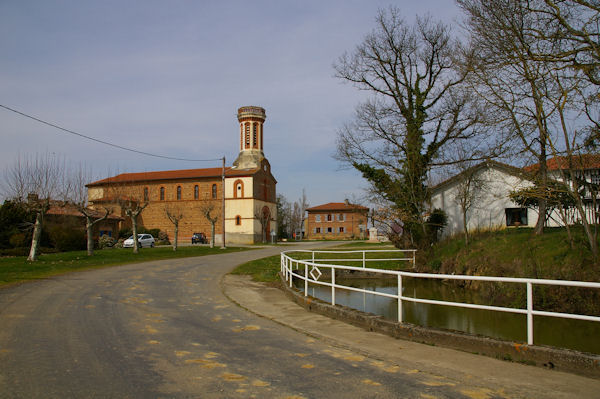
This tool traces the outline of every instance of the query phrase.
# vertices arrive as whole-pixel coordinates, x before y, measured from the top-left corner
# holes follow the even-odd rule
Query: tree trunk
[[[468,246],[469,244],[468,224],[467,221],[467,213],[465,209],[463,207],[463,227],[465,239],[465,246]]]
[[[174,226],[174,240],[173,251],[177,251],[178,241],[178,223],[175,223]]]
[[[31,246],[29,255],[27,261],[36,261],[38,257],[38,252],[42,230],[43,224],[43,212],[39,211],[36,215],[36,220],[34,225],[34,229],[33,233]]]
[[[215,222],[212,222],[211,225],[211,239],[210,248],[213,248],[215,244]]]
[[[133,213],[131,217],[132,223],[132,230],[133,238],[134,242],[133,251],[135,254],[139,253],[137,231],[137,214]]]
[[[94,245],[92,233],[93,222],[89,216],[86,216],[86,222],[87,242],[87,253],[88,257],[93,255]]]

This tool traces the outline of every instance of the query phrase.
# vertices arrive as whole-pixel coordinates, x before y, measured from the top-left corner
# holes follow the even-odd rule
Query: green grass
[[[273,256],[252,261],[242,264],[232,271],[231,274],[244,275],[250,275],[254,281],[265,282],[274,282],[278,280],[278,274],[280,270],[280,255]],[[340,254],[332,253],[330,254],[321,252],[315,255],[317,259],[336,259],[344,258],[349,259],[344,261],[331,261],[323,260],[318,263],[324,263],[349,266],[362,267],[362,253],[356,253]],[[380,262],[366,262],[367,267],[391,270],[412,270],[412,263],[405,261],[382,261]],[[382,259],[394,257],[399,257],[398,253],[388,252],[372,253],[368,255],[368,259]],[[297,252],[291,251],[287,254],[294,259],[301,260],[312,260],[312,254],[305,252]],[[349,244],[344,244],[334,248],[328,248],[322,251],[333,250],[356,250],[357,246]],[[394,249],[393,246],[387,245],[374,244],[373,248],[369,246],[359,249]],[[364,246],[366,243],[359,243]]]
[[[143,248],[138,254],[134,254],[132,249],[111,249],[95,250],[93,256],[88,257],[85,251],[77,251],[49,254],[42,254],[36,262],[28,262],[25,257],[8,257],[0,258],[0,286],[15,283],[45,278],[70,272],[83,270],[150,261],[168,259],[201,256],[246,250],[250,248],[231,247],[223,250],[218,247],[212,248],[201,246],[189,246],[179,247],[176,252],[170,247]]]

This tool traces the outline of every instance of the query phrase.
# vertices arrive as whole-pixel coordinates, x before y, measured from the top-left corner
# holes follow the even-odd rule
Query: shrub
[[[10,245],[14,248],[26,247],[27,245],[27,240],[28,242],[26,235],[23,233],[17,233],[10,236],[9,241]]]
[[[115,242],[115,240],[111,237],[105,234],[101,236],[98,240],[98,247],[101,249],[112,247],[114,246]]]
[[[86,249],[87,245],[85,232],[81,229],[65,227],[61,225],[57,225],[49,228],[50,241],[54,248],[60,251],[70,251]]]

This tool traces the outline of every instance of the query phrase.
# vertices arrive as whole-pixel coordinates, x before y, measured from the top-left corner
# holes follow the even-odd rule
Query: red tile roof
[[[222,168],[204,168],[202,169],[172,170],[168,171],[143,172],[135,173],[126,173],[100,180],[87,184],[87,186],[95,186],[113,183],[129,183],[145,181],[164,180],[198,179],[202,178],[219,177],[222,175]],[[247,176],[256,173],[260,169],[242,170],[237,170],[230,167],[226,167],[225,176]]]
[[[70,204],[62,205],[55,203],[50,208],[47,212],[46,215],[63,216],[68,216],[85,217],[75,206]],[[92,210],[88,208],[93,218],[100,218],[104,216],[105,212],[96,210]],[[108,219],[122,220],[123,219],[119,216],[112,213],[108,215]]]
[[[353,210],[364,211],[368,211],[369,208],[359,205],[353,204],[339,203],[331,202],[333,203],[328,203],[309,208],[307,210],[308,212],[325,211],[349,211]]]
[[[584,154],[580,155],[573,156],[573,164],[576,169],[600,169],[600,154]],[[546,161],[548,170],[552,171],[555,170],[564,169],[568,168],[568,158],[564,156],[560,156],[551,158]],[[530,172],[536,172],[539,168],[539,163],[535,164],[524,167],[524,170]]]

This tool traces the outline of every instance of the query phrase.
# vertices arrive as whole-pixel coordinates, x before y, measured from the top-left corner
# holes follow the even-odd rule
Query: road
[[[235,305],[222,294],[219,283],[223,275],[242,262],[278,253],[282,249],[273,247],[237,253],[137,264],[71,274],[0,290],[0,398],[341,398],[484,398],[507,397],[502,391],[483,388],[472,382],[459,382],[443,376],[406,369],[400,365],[370,358],[359,351],[337,347],[328,341],[316,339],[249,312]]]

